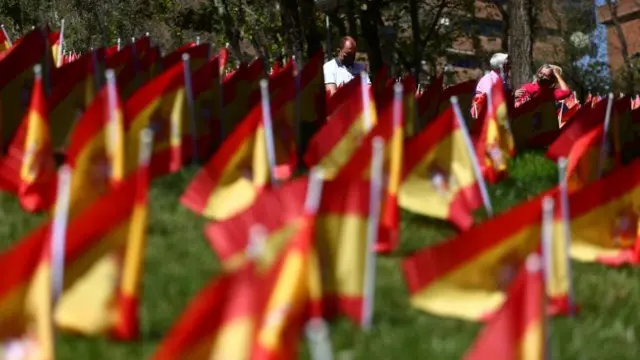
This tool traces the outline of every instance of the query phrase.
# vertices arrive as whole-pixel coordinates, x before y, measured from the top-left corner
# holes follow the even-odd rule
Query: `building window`
[[[480,63],[477,57],[473,56],[465,55],[448,55],[449,62],[452,66],[460,68],[474,69],[480,67]]]
[[[474,34],[477,36],[492,37],[503,37],[503,22],[499,20],[477,18],[474,19],[469,19],[462,22],[462,31],[469,35]]]

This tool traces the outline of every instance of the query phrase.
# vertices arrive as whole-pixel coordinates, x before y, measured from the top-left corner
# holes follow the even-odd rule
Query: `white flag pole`
[[[572,273],[573,273],[570,254],[571,242],[570,210],[569,205],[567,170],[567,158],[561,156],[558,160],[559,183],[560,197],[560,203],[564,234],[564,240],[566,268],[568,281],[568,287],[567,291],[568,295],[569,311],[571,316],[575,316],[573,277]]]
[[[380,214],[381,196],[383,172],[384,150],[384,140],[380,137],[375,137],[372,142],[372,149],[373,153],[371,167],[370,195],[367,233],[366,254],[365,258],[364,299],[361,326],[366,332],[371,331],[374,305],[375,288],[376,266],[376,258],[375,245],[377,241]]]
[[[269,164],[271,181],[273,185],[277,185],[277,180],[275,176],[276,161],[274,140],[270,102],[268,80],[263,78],[260,82],[261,97],[262,115],[266,144],[267,156]]]
[[[57,50],[56,68],[62,66],[63,62],[62,61],[63,50],[64,42],[64,38],[65,20],[61,18],[61,24],[59,40],[59,46]]]
[[[547,360],[551,359],[551,354],[549,345],[551,337],[551,325],[546,311],[547,307],[548,298],[546,294],[546,285],[548,282],[548,277],[551,276],[551,264],[553,260],[549,253],[545,253],[544,247],[549,247],[553,240],[554,214],[554,199],[550,196],[545,196],[542,201],[542,228],[541,241],[543,246],[542,265],[544,284],[543,288],[544,290],[543,312],[544,316],[544,328],[545,338],[544,342],[545,356]]]
[[[606,160],[609,145],[607,140],[607,136],[609,128],[612,109],[614,99],[614,95],[611,91],[608,96],[608,100],[604,122],[604,127],[602,141],[602,146],[601,146],[599,162],[598,167],[598,179],[602,176],[604,169],[604,164]]]
[[[457,96],[453,96],[449,99],[453,108],[456,120],[458,123],[469,153],[472,163],[472,167],[476,177],[486,211],[489,216],[493,216],[492,207],[485,180],[480,169],[476,153],[475,153],[471,139],[463,116],[459,104]]]
[[[116,77],[113,69],[108,69],[105,71],[105,75],[107,90],[107,101],[108,105],[107,112],[107,126],[105,134],[106,136],[106,148],[109,154],[114,155],[119,144],[123,144],[124,139],[120,139],[121,133],[120,125],[118,122],[118,115],[116,110],[117,104]],[[111,170],[117,171],[115,168]]]
[[[71,181],[71,167],[65,164],[58,169],[58,180],[55,205],[53,217],[53,223],[51,233],[51,255],[52,299],[52,303],[54,307],[63,292],[64,280],[65,247],[70,203]]]
[[[8,42],[10,47],[14,45],[13,44],[12,41],[7,32],[4,24],[0,25],[0,26],[4,35]]]
[[[200,45],[200,36],[197,36],[196,39],[196,46]]]
[[[333,360],[333,353],[330,332],[327,322],[321,317],[315,316],[308,321],[305,326],[305,332],[308,342],[312,360]],[[323,176],[321,168],[316,167],[311,170],[305,202],[305,211],[307,215],[316,215],[321,202],[323,186]],[[323,269],[320,267],[320,274],[322,274]]]
[[[117,38],[117,51],[120,51],[121,49],[121,39],[119,38]]]
[[[373,122],[373,115],[371,111],[370,102],[370,88],[367,84],[367,75],[364,71],[360,73],[361,85],[363,110],[364,112],[364,127],[365,133],[369,132],[374,125]]]

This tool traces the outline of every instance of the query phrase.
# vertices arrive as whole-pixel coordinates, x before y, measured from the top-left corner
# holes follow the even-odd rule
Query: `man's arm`
[[[569,96],[571,93],[571,91],[569,87],[562,77],[560,72],[556,69],[554,67],[553,71],[557,81],[558,87],[554,92],[554,96],[556,100],[562,100]]]

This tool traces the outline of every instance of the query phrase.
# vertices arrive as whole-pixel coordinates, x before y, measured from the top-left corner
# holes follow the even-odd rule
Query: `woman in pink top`
[[[553,89],[554,97],[557,102],[568,97],[571,93],[571,91],[561,75],[561,71],[559,67],[546,64],[539,68],[536,74],[534,82],[522,85],[518,91],[516,91],[515,107],[518,107],[524,103],[532,99],[542,91]]]

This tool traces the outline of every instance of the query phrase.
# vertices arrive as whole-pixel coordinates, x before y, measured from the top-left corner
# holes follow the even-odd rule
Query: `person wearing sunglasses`
[[[556,101],[560,101],[571,95],[571,90],[563,78],[561,68],[555,65],[545,64],[540,67],[536,73],[533,82],[522,85],[516,92],[515,106],[517,107],[532,99],[540,93],[544,91],[553,91],[553,94]]]

